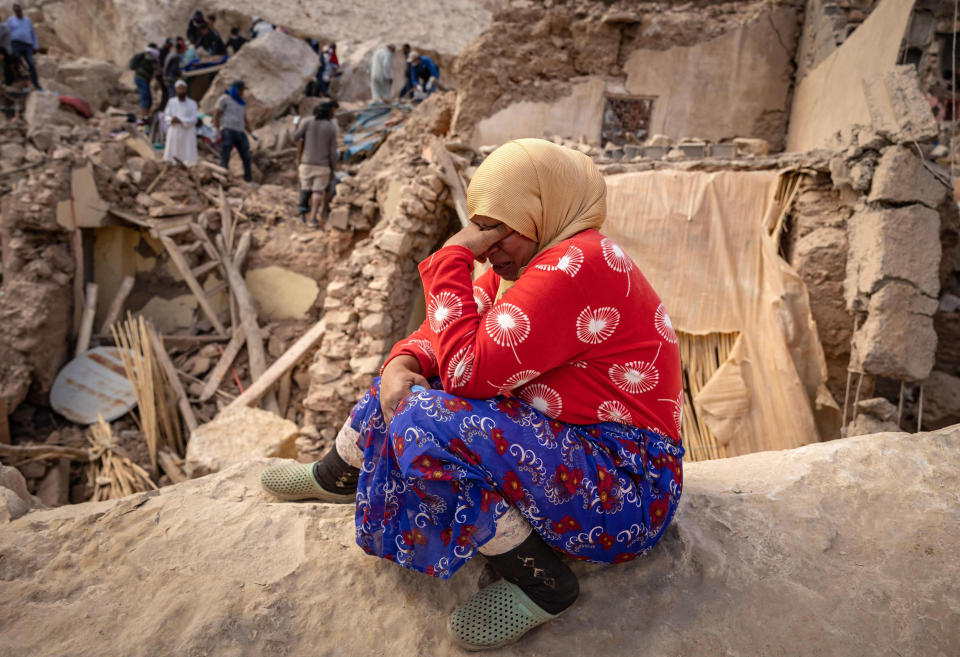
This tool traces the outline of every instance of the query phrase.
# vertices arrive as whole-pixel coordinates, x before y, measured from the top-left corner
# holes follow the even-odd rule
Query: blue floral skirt
[[[673,516],[681,494],[683,446],[678,442],[654,432],[609,422],[582,426],[555,421],[515,397],[501,396],[482,400],[464,399],[435,388],[411,394],[400,403],[388,430],[380,408],[378,378],[353,410],[351,426],[361,434],[358,443],[365,456],[359,479],[356,513],[357,543],[368,553],[436,577],[449,578],[495,534],[498,518],[515,506],[545,542],[574,559],[604,563],[629,561],[645,553],[657,542]]]

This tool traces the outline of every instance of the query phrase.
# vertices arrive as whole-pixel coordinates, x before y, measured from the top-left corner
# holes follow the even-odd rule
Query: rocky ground
[[[511,647],[490,654],[515,655],[649,654],[674,656],[951,655],[960,641],[960,558],[954,548],[960,538],[960,508],[955,491],[960,487],[960,428],[915,435],[886,433],[685,466],[685,489],[675,523],[649,555],[629,564],[607,566],[573,563],[582,583],[581,599],[568,613]],[[203,478],[123,500],[32,512],[6,526],[0,537],[0,634],[9,657],[57,655],[461,655],[444,634],[448,611],[474,593],[483,567],[476,559],[448,581],[436,580],[364,555],[353,541],[352,508],[325,504],[277,502],[266,497],[256,479],[267,461],[245,463]],[[3,485],[17,487],[7,468]]]

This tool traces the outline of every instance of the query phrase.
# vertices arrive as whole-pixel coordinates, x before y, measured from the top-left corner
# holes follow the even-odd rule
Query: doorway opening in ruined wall
[[[642,97],[611,94],[607,94],[605,98],[601,135],[603,143],[611,142],[618,145],[622,145],[626,143],[641,143],[648,137],[650,120],[656,98],[647,96]]]

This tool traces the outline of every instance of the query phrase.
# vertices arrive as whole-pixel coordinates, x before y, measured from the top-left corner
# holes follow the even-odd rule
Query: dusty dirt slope
[[[955,549],[960,533],[956,492],[960,483],[960,425],[939,433],[874,435],[687,466],[685,493],[676,524],[649,556],[621,566],[573,565],[582,578],[581,600],[557,622],[492,655],[559,655],[949,655],[960,645],[960,556]],[[6,656],[77,655],[460,655],[445,637],[444,623],[449,610],[475,592],[482,565],[475,559],[449,581],[435,580],[364,555],[354,544],[351,507],[270,502],[259,489],[256,477],[266,462],[253,462],[148,495],[27,514],[0,531],[0,631]]]

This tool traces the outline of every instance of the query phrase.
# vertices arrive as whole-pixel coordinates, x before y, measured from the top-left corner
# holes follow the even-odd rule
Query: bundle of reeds
[[[677,331],[682,367],[684,391],[684,402],[682,416],[682,436],[687,453],[685,458],[695,461],[726,457],[725,449],[696,411],[693,402],[698,396],[703,388],[724,361],[728,358],[739,333],[712,333],[704,335],[695,335]]]
[[[109,424],[99,417],[98,422],[92,425],[88,436],[90,460],[90,467],[88,471],[88,480],[93,493],[92,501],[110,500],[157,488],[147,472],[128,457],[123,452],[116,444]]]
[[[182,432],[173,393],[162,367],[158,365],[151,334],[153,330],[143,317],[135,318],[129,315],[125,321],[112,327],[113,336],[117,344],[127,377],[133,388],[137,400],[139,415],[133,414],[147,443],[153,475],[157,475],[157,453],[160,446],[167,446],[182,455],[184,449]]]

